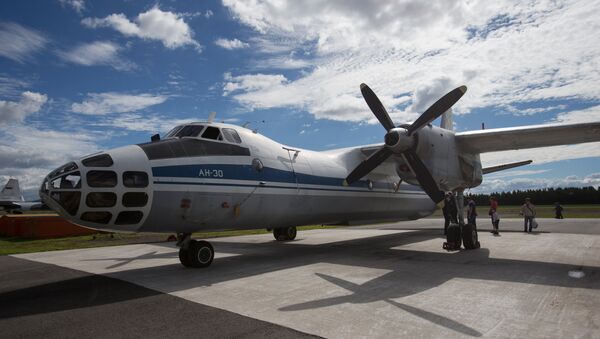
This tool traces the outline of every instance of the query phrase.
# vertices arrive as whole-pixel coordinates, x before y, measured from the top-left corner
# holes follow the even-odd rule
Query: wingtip
[[[459,87],[459,88],[463,94],[466,93],[467,89],[467,86],[463,85]]]
[[[361,90],[365,88],[369,88],[367,87],[369,86],[364,83],[362,83],[361,82],[360,87]]]

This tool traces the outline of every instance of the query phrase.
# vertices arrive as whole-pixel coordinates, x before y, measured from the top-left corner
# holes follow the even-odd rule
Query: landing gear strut
[[[182,265],[186,267],[198,268],[202,268],[210,266],[214,258],[214,250],[212,246],[208,241],[196,240],[191,239],[191,234],[187,233],[182,233],[178,235],[178,241],[176,245],[180,247],[179,254],[179,258]]]
[[[458,223],[458,228],[453,229],[451,233],[450,226],[448,229],[447,242],[443,243],[443,248],[450,251],[453,250],[459,250],[461,241],[466,250],[476,249],[480,248],[480,242],[479,244],[476,225],[464,223],[464,192],[462,189],[456,191],[456,200]]]
[[[287,227],[283,228],[274,228],[273,231],[274,238],[278,241],[290,241],[295,239],[297,234],[297,230],[296,227]]]

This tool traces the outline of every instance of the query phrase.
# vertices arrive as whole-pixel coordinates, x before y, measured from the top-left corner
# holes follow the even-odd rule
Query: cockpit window
[[[241,143],[241,139],[238,133],[233,129],[227,128],[223,128],[222,131],[223,137],[224,135],[225,140],[234,143]]]
[[[182,129],[185,126],[181,125],[179,126],[177,126],[170,131],[165,135],[165,138],[172,137],[174,137],[178,131]]]
[[[180,129],[175,135],[177,137],[194,137],[198,136],[204,127],[203,125],[187,125]]]
[[[210,126],[206,128],[206,129],[202,135],[202,138],[216,140],[223,140],[222,136],[220,132],[219,128]]]

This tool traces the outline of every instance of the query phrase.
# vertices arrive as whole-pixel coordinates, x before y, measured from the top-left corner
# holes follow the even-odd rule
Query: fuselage
[[[419,187],[405,183],[399,184],[396,163],[383,164],[367,176],[347,187],[343,183],[350,170],[365,158],[359,147],[320,152],[288,147],[243,127],[216,123],[195,123],[177,127],[162,140],[136,145],[125,146],[78,159],[59,168],[47,176],[40,191],[40,196],[49,206],[76,224],[96,229],[141,232],[175,232],[182,233],[206,230],[272,228],[302,225],[417,219],[431,214],[436,206]]]

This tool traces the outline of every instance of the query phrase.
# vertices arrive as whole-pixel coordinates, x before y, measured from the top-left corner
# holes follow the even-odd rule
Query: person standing
[[[524,232],[528,232],[531,233],[532,231],[533,224],[533,220],[536,214],[535,210],[535,206],[531,203],[530,198],[526,198],[524,203],[521,207],[521,213],[520,213],[524,218]]]
[[[448,234],[447,233],[447,229],[450,223],[458,224],[457,215],[457,208],[455,198],[452,192],[446,192],[444,200],[444,205],[442,209],[445,222],[444,227],[444,235]]]
[[[490,205],[489,214],[491,218],[493,228],[492,233],[495,235],[499,235],[499,223],[500,219],[499,215],[497,211],[498,207],[498,203],[495,197],[491,196],[493,197],[490,197]]]
[[[562,213],[563,209],[563,208],[558,201],[557,203],[556,201],[555,205],[555,209],[554,207],[555,213],[555,218],[558,219],[562,219],[564,218]]]
[[[476,204],[472,198],[471,197],[468,201],[467,208],[467,220],[468,224],[470,224],[474,226],[476,226],[476,219],[477,215],[476,208]]]

